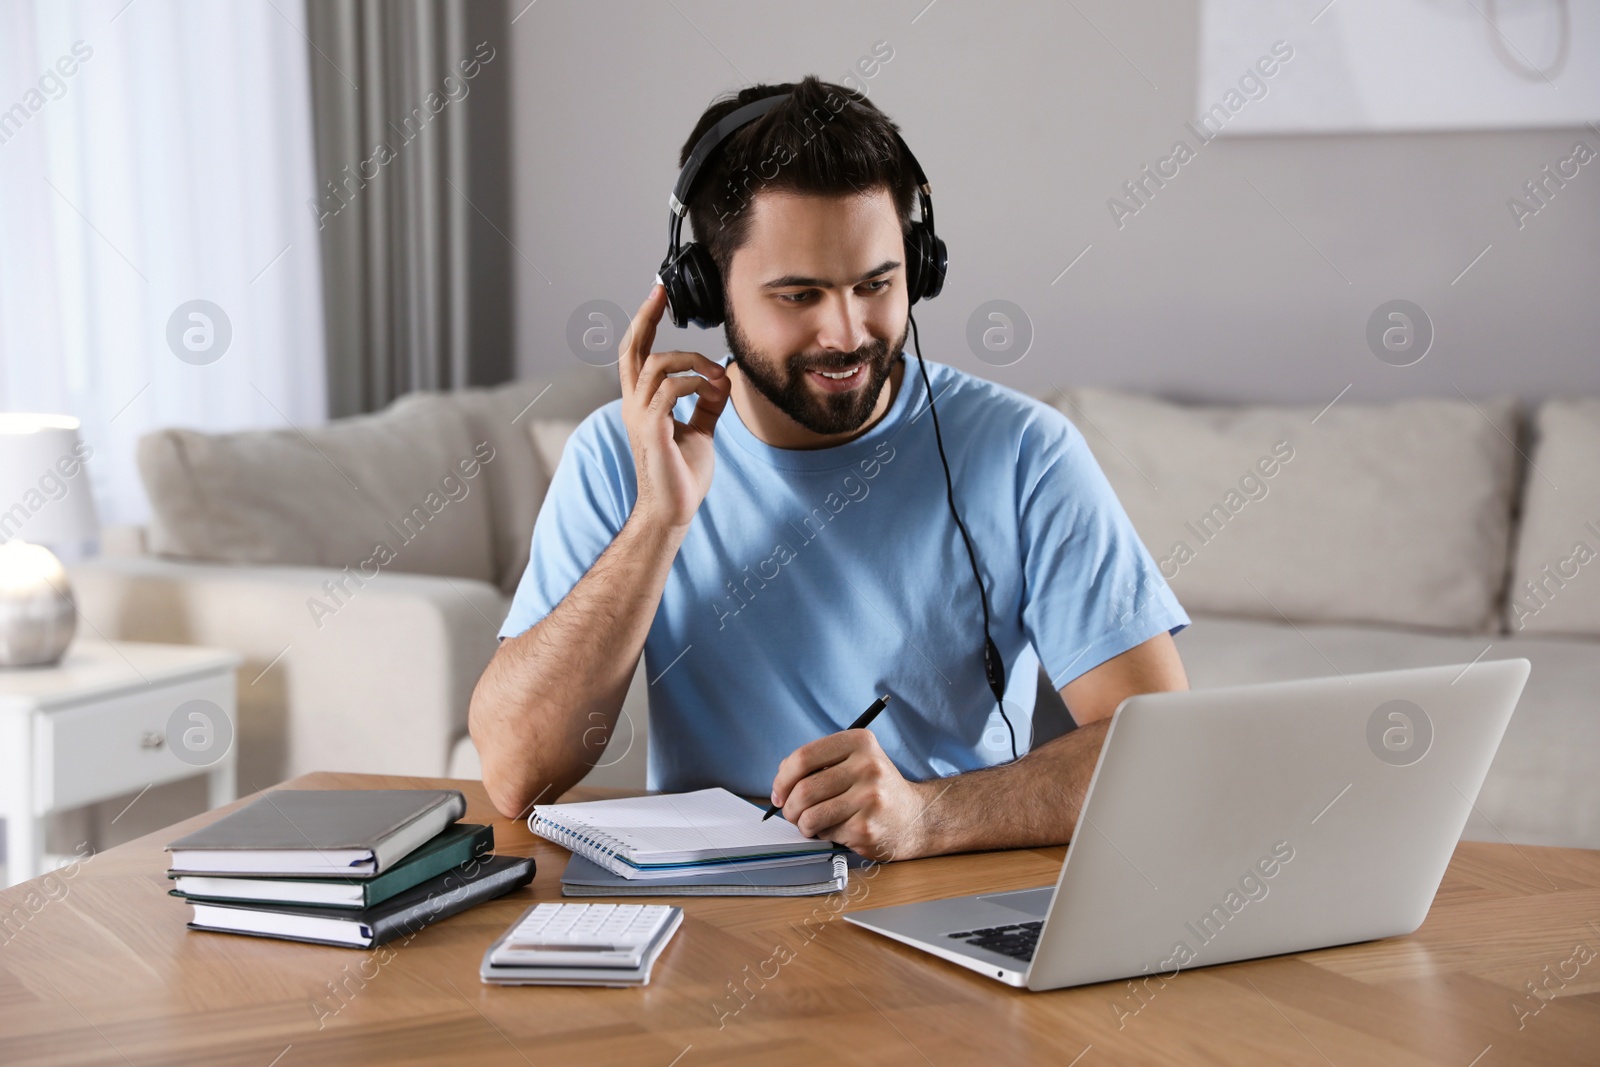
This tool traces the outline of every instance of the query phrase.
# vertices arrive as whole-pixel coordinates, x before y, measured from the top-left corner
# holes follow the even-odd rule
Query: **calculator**
[[[493,984],[639,985],[647,983],[653,964],[682,921],[682,909],[674,906],[633,904],[541,903],[528,908],[486,952],[479,972],[482,981]]]

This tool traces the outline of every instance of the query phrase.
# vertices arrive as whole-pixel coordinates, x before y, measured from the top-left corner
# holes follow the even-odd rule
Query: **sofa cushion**
[[[1524,657],[1532,663],[1530,675],[1467,824],[1463,838],[1592,849],[1600,847],[1600,777],[1592,774],[1592,753],[1600,749],[1600,715],[1593,714],[1593,694],[1600,689],[1600,658],[1595,641],[1571,638],[1429,634],[1389,628],[1305,624],[1296,629],[1279,623],[1192,615],[1192,624],[1174,639],[1193,687],[1198,689],[1374,671]]]
[[[1600,635],[1600,465],[1600,398],[1549,401],[1540,408],[1536,421],[1537,440],[1532,451],[1532,467],[1525,473],[1523,507],[1507,608],[1507,628],[1513,632]]]
[[[363,571],[381,569],[492,581],[496,578],[490,529],[489,490],[483,476],[494,464],[460,407],[440,395],[421,393],[402,397],[381,413],[345,418],[317,428],[208,434],[175,428],[147,434],[138,445],[138,465],[152,508],[151,550],[157,554],[185,559],[235,563],[314,565]]]
[[[508,595],[514,594],[528,562],[533,524],[554,469],[530,443],[529,427],[554,416],[573,427],[590,411],[620,394],[620,385],[614,369],[580,367],[557,378],[521,380],[493,388],[463,390],[449,395],[470,420],[477,440],[490,440],[498,457],[486,467],[497,585]]]
[[[540,459],[545,475],[546,488],[557,467],[567,442],[583,419],[546,418],[530,420],[527,427],[528,434],[532,447]]]
[[[1144,541],[1188,611],[1324,622],[1370,622],[1455,630],[1485,630],[1498,626],[1499,595],[1506,570],[1516,457],[1514,401],[1422,400],[1368,406],[1344,400],[1329,407],[1186,407],[1147,397],[1096,389],[1072,389],[1052,401],[1080,428]]]
[[[505,593],[513,590],[528,557],[528,537],[519,537],[524,516],[536,510],[545,488],[540,465],[521,429],[530,404],[536,402],[547,383],[519,381],[492,388],[474,388],[448,394],[448,400],[457,406],[469,422],[475,441],[487,441],[493,449],[494,459],[486,465],[482,476],[487,499],[494,582]]]

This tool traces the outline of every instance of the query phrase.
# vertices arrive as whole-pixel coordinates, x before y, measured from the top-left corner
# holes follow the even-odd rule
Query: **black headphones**
[[[782,92],[744,105],[718,121],[695,143],[669,198],[669,249],[659,271],[673,324],[681,328],[691,323],[709,329],[725,321],[725,296],[721,276],[708,250],[699,241],[680,246],[682,224],[698,173],[710,155],[732,134],[791,97]],[[907,290],[910,304],[937,296],[943,288],[948,262],[946,243],[935,234],[930,184],[912,152],[896,130],[895,137],[911,167],[918,191],[920,218],[912,223],[905,237]],[[1015,732],[1003,705],[1006,681],[1004,661],[990,634],[990,610],[972,542],[955,504],[953,486],[930,381],[921,353],[916,324],[907,312],[947,488],[947,502],[963,542],[979,592],[983,616],[985,676],[1010,737],[1013,760],[1018,757]]]
[[[681,328],[691,323],[709,329],[725,321],[725,299],[722,278],[706,246],[698,241],[680,246],[682,223],[688,212],[688,202],[702,166],[728,137],[790,98],[790,93],[780,93],[743,105],[717,122],[696,142],[669,197],[669,250],[659,270],[673,324]],[[937,296],[943,287],[948,261],[945,243],[935,233],[930,186],[913,153],[896,131],[895,136],[912,171],[918,191],[921,218],[911,223],[905,238],[907,290],[910,303]]]

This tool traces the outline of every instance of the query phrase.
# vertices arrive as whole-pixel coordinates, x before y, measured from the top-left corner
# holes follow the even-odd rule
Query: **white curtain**
[[[316,195],[303,8],[286,0],[104,0],[0,0],[0,409],[75,414],[95,454],[88,466],[104,524],[143,523],[149,513],[134,461],[137,439],[152,428],[175,425],[207,430],[311,425],[325,420],[326,395],[318,234],[311,208]],[[210,302],[195,312],[181,306],[197,300]]]

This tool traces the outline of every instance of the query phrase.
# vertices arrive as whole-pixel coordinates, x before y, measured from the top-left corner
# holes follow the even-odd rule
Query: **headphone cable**
[[[920,340],[914,317],[908,309],[908,318],[922,379],[928,394],[929,412],[932,417],[938,451],[946,484],[948,505],[963,542],[980,596],[984,635],[984,668],[987,682],[996,699],[997,707],[1008,731],[1013,761],[1018,758],[1015,731],[1003,705],[1003,696],[1005,689],[1005,670],[1001,655],[990,634],[990,611],[985,590],[970,537],[956,507],[952,478],[943,442],[930,379],[920,348]]]

